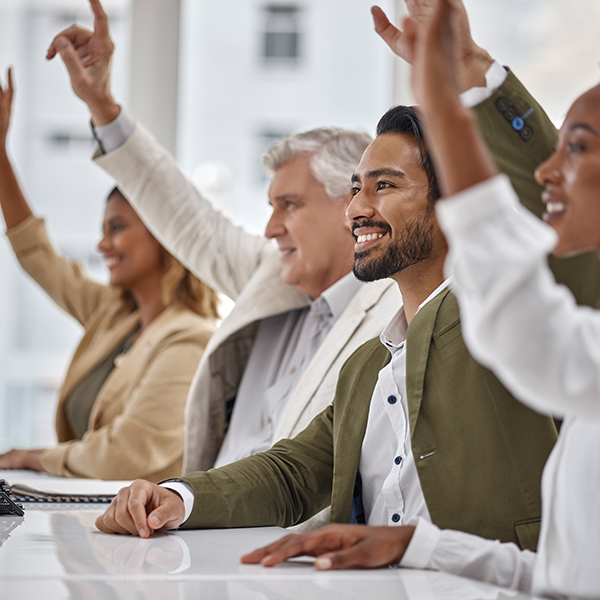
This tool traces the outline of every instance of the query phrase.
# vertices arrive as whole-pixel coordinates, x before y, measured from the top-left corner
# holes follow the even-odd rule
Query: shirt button
[[[296,370],[296,368],[297,367],[293,366],[289,369],[289,374],[294,374]]]
[[[397,398],[393,395],[389,395],[391,396],[388,396],[387,400],[389,404],[395,404],[397,400]]]
[[[402,457],[401,456],[397,456],[394,461],[396,465],[399,465],[401,463],[402,459]]]
[[[400,519],[400,515],[396,513],[394,514],[393,514],[391,518],[394,523],[400,522],[399,521]]]

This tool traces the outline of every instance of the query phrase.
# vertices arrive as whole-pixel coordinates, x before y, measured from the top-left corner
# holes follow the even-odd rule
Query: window
[[[291,135],[291,129],[287,128],[271,127],[267,127],[258,133],[256,140],[256,151],[254,156],[258,157],[256,171],[258,175],[257,180],[260,184],[264,184],[268,179],[262,164],[262,155],[269,149],[271,145]]]
[[[297,5],[277,5],[267,5],[264,9],[264,18],[263,55],[264,62],[268,65],[296,66],[301,56],[301,36],[299,24],[301,11]]]

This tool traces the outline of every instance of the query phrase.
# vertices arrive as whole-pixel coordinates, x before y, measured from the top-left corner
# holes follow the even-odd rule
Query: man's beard
[[[432,254],[434,243],[433,233],[434,225],[434,219],[432,215],[419,219],[415,218],[407,222],[398,239],[389,241],[387,248],[384,254],[376,258],[369,259],[370,254],[376,252],[377,248],[370,248],[360,252],[355,252],[353,272],[356,278],[364,282],[370,282],[390,277],[410,266],[428,259]],[[354,228],[361,227],[377,227],[387,232],[388,236],[391,236],[391,228],[386,222],[364,221],[360,223],[355,223]]]

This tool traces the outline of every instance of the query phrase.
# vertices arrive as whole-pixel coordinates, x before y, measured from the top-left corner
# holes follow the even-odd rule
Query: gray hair
[[[262,157],[263,165],[268,176],[272,178],[275,172],[285,163],[300,154],[312,155],[310,159],[310,167],[313,175],[324,187],[326,193],[332,200],[346,195],[350,191],[351,185],[351,177],[360,161],[363,153],[372,140],[372,136],[364,132],[334,128],[319,128],[295,134],[272,145]]]

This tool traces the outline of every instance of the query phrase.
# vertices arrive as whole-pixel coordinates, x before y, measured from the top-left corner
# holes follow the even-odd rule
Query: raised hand
[[[457,62],[457,78],[461,92],[476,86],[485,86],[485,74],[493,61],[490,55],[475,43],[472,37],[468,17],[462,0],[453,0],[452,24],[454,33],[454,52]],[[381,8],[374,6],[371,10],[376,31],[394,53],[413,65],[415,58],[414,37],[411,33],[418,34],[423,27],[429,23],[434,13],[437,4],[436,0],[405,0],[409,15],[404,21],[403,26],[404,30],[400,30],[391,23]]]
[[[458,109],[460,105],[459,94],[461,90],[458,81],[459,59],[455,41],[457,33],[457,19],[452,18],[455,11],[454,4],[446,0],[438,0],[436,9],[425,26],[419,27],[412,22],[407,23],[406,31],[407,43],[411,45],[413,53],[412,86],[417,102],[430,118],[436,117],[436,110],[448,111],[450,106]]]
[[[243,563],[252,564],[260,563],[264,566],[270,567],[278,564],[290,558],[304,555],[316,557],[315,567],[320,570],[356,568],[377,568],[399,563],[412,537],[414,530],[413,526],[395,527],[376,527],[360,525],[330,525],[319,530],[306,533],[289,535],[267,546],[245,555],[241,559]]]
[[[94,17],[94,30],[90,31],[77,25],[73,25],[59,33],[51,43],[46,56],[50,61],[59,53],[69,73],[72,87],[76,95],[88,105],[95,125],[102,125],[114,120],[121,110],[119,106],[114,100],[110,92],[112,55],[114,51],[114,45],[110,37],[108,18],[98,0],[89,0]]]
[[[453,17],[456,3],[463,5],[459,0],[438,0],[435,10],[428,23],[419,28],[412,22],[406,23],[405,34],[413,50],[413,71],[412,76],[413,90],[425,118],[426,138],[436,169],[444,195],[451,195],[495,175],[497,170],[482,139],[473,115],[462,106],[459,96],[460,86],[458,82],[460,60],[456,55],[456,21]]]
[[[4,89],[0,84],[0,152],[6,152],[6,140],[11,118],[13,94],[14,92],[12,77],[12,69],[9,67],[7,74],[7,84]]]
[[[105,513],[96,520],[95,525],[101,532],[136,535],[146,539],[157,530],[176,528],[182,523],[185,515],[185,510],[182,498],[175,492],[144,480],[136,480],[131,485],[120,490]]]

